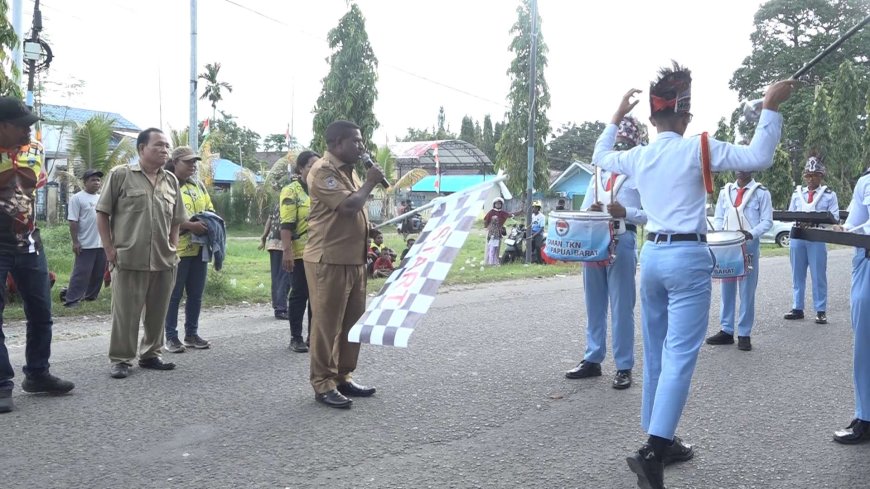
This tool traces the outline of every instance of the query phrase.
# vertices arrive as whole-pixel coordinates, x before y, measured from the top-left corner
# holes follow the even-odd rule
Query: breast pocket
[[[127,202],[127,207],[131,212],[138,213],[146,211],[148,198],[146,189],[127,189],[125,192],[125,199]]]

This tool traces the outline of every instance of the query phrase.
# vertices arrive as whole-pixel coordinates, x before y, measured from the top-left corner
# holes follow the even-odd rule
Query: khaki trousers
[[[112,272],[112,328],[110,340],[109,355],[111,363],[126,363],[131,365],[137,354],[136,342],[138,338],[139,324],[144,312],[144,334],[139,345],[138,352],[140,360],[159,357],[164,340],[164,325],[171,293],[173,289],[176,271],[176,267],[161,271],[138,271],[115,268]]]
[[[351,381],[351,373],[356,369],[360,344],[348,342],[348,332],[365,311],[366,303],[366,274],[365,265],[339,265],[309,262],[305,262],[304,266],[309,289],[309,301],[311,305],[310,358],[310,381],[315,393],[320,394],[335,389],[336,384]]]

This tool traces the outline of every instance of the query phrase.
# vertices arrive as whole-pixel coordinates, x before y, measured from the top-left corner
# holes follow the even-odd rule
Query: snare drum
[[[545,249],[546,255],[555,260],[575,262],[600,262],[610,259],[612,238],[614,233],[612,217],[607,212],[581,211],[564,212],[560,211],[550,212],[548,232]]]
[[[745,238],[741,232],[735,231],[719,231],[707,233],[707,242],[715,258],[715,262],[712,277],[721,280],[739,280],[749,274],[749,258],[746,251]]]

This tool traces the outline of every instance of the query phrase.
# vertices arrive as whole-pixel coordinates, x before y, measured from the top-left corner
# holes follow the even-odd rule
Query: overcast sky
[[[549,49],[546,74],[552,101],[548,114],[553,130],[566,121],[608,120],[626,89],[635,87],[646,90],[657,69],[674,59],[693,69],[693,118],[690,132],[714,131],[719,117],[728,116],[739,101],[727,82],[749,51],[754,14],[762,2],[755,0],[677,0],[602,2],[579,0],[538,0],[544,39]],[[486,113],[501,121],[507,108],[510,29],[516,18],[516,0],[359,0],[375,55],[379,61],[378,99],[374,109],[381,126],[374,135],[377,143],[403,135],[408,127],[433,127],[439,106],[444,105],[450,129],[458,133],[464,114],[481,121]],[[83,92],[68,99],[58,91],[45,97],[44,102],[119,113],[141,127],[161,125],[166,129],[187,127],[189,117],[190,5],[189,0],[43,0],[44,33],[56,56],[44,80],[65,84],[80,79],[86,82]],[[312,110],[328,68],[326,34],[347,10],[346,0],[198,0],[198,73],[209,62],[222,62],[221,78],[234,86],[218,108],[238,117],[239,122],[262,134],[283,133],[292,119],[294,133],[302,144],[310,142]],[[199,121],[212,114],[208,101],[198,102]],[[642,102],[634,112],[645,121],[649,115],[648,104]],[[30,26],[33,1],[25,0],[25,26]]]

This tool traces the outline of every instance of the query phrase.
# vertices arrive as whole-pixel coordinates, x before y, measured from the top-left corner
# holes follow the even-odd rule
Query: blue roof
[[[47,122],[53,122],[57,123],[68,122],[84,123],[93,117],[99,115],[103,115],[116,120],[114,129],[136,132],[141,130],[140,128],[119,114],[112,112],[105,112],[65,106],[43,104],[41,107],[41,116]]]
[[[495,176],[491,174],[489,175],[441,175],[440,191],[443,193],[451,193],[460,191],[478,184],[482,183],[487,179],[491,179]],[[435,192],[434,186],[436,176],[430,175],[421,180],[412,187],[411,191],[416,192]]]
[[[240,173],[245,169],[241,166],[227,159],[220,158],[213,161],[212,166],[214,174],[213,180],[217,183],[231,183],[240,180]],[[262,182],[262,177],[256,175],[256,180],[258,183]]]

